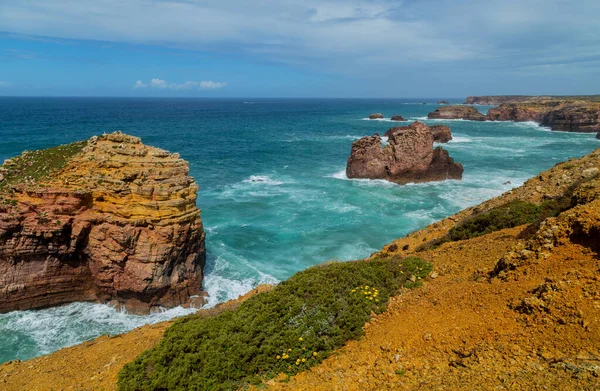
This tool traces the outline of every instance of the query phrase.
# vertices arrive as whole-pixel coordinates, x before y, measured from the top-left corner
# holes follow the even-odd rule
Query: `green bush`
[[[234,310],[227,311],[215,317],[189,316],[181,319],[168,329],[160,343],[152,349],[143,353],[133,362],[125,366],[119,374],[118,390],[235,390],[250,384],[258,384],[281,373],[291,375],[317,364],[349,340],[361,338],[363,325],[369,320],[372,313],[380,313],[385,310],[389,297],[398,293],[402,287],[413,288],[421,285],[421,281],[431,270],[431,265],[418,258],[382,258],[373,260],[323,264],[298,273],[272,290],[253,297]]]
[[[449,230],[448,237],[450,241],[455,241],[468,239],[507,228],[512,228],[520,225],[534,223],[540,216],[543,207],[530,203],[516,200],[504,205],[473,217],[466,219],[458,225]]]

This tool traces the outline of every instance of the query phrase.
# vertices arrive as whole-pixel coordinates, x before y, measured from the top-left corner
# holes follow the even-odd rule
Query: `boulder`
[[[441,125],[436,125],[430,126],[430,129],[433,135],[434,139],[435,142],[444,143],[446,143],[453,139],[452,138],[451,130],[448,126],[440,124]]]
[[[486,117],[482,114],[474,107],[470,106],[454,105],[445,106],[439,107],[434,111],[428,114],[428,119],[460,119],[478,121],[484,121]]]
[[[379,135],[363,137],[353,143],[351,153],[347,163],[346,173],[349,178],[383,179],[400,184],[462,178],[463,166],[459,163],[455,163],[448,153],[440,147],[433,149],[434,136],[431,130],[425,123],[415,122],[409,126],[392,128],[386,134],[389,143],[382,148],[382,141]]]
[[[373,120],[374,119],[383,119],[384,117],[382,113],[374,113],[369,115],[369,119]]]

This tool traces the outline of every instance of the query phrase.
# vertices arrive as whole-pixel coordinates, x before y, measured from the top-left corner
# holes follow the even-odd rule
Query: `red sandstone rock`
[[[561,131],[586,132],[596,132],[600,131],[600,103],[595,102],[577,101],[569,101],[550,100],[546,101],[532,101],[516,103],[506,103],[489,110],[486,119],[493,121],[501,120],[510,121],[533,121],[538,122],[543,126],[549,126],[552,130]]]
[[[384,117],[382,113],[374,113],[369,115],[369,119],[373,120],[374,119],[383,119]]]
[[[189,303],[192,296],[202,296],[202,271],[205,261],[204,233],[196,200],[197,186],[188,174],[188,164],[176,154],[143,145],[138,138],[117,133],[95,138],[60,171],[40,183],[19,185],[2,194],[3,201],[0,205],[0,312],[40,308],[76,301],[110,302],[134,312],[144,313],[159,307],[169,307]]]
[[[428,114],[428,119],[461,119],[477,121],[484,121],[485,117],[483,114],[479,113],[477,109],[471,106],[452,105],[450,106],[443,106],[438,108],[434,111]]]
[[[452,138],[451,130],[448,126],[439,124],[441,125],[436,125],[430,126],[430,129],[433,135],[434,139],[435,142],[444,143],[446,143],[453,139]]]
[[[354,142],[352,146],[352,151],[347,163],[346,173],[349,178],[385,179],[389,181],[401,184],[412,182],[420,182],[462,178],[463,166],[459,163],[455,163],[445,150],[439,147],[433,150],[433,144],[434,140],[432,132],[426,124],[415,122],[409,126],[393,128],[387,132],[388,144],[382,148],[382,141],[379,135],[364,137]]]

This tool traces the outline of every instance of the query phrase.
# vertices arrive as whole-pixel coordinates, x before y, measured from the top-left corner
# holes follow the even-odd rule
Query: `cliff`
[[[600,132],[600,102],[576,101],[544,100],[537,101],[528,101],[517,103],[506,103],[489,110],[486,117],[489,120],[533,121],[538,122],[543,126],[547,126],[556,131],[589,132]]]
[[[176,154],[142,144],[139,138],[117,132],[60,147],[25,153],[18,157],[5,161],[1,169],[0,196],[0,312],[40,308],[76,301],[110,302],[134,312],[147,312],[162,306],[169,307],[182,304],[201,305],[202,298],[191,298],[202,294],[202,270],[205,260],[204,233],[196,200],[197,186],[189,175],[188,164]]]
[[[490,97],[495,99],[489,101],[505,102],[494,108],[489,109],[486,115],[481,114],[474,106],[443,106],[428,114],[429,119],[461,119],[479,121],[514,121],[518,122],[531,121],[537,122],[556,131],[579,132],[600,132],[600,103],[592,100],[562,100],[549,97],[518,97]]]
[[[390,298],[385,312],[372,318],[363,328],[365,335],[359,340],[350,341],[334,355],[293,376],[282,374],[260,385],[260,389],[284,390],[445,389],[528,389],[592,390],[597,388],[599,372],[597,363],[600,346],[600,280],[597,275],[600,235],[600,149],[587,156],[559,164],[527,181],[524,185],[392,242],[369,258],[418,255],[434,265],[423,286]],[[100,339],[25,362],[14,361],[0,366],[0,382],[7,391],[27,389],[32,390],[77,388],[83,390],[116,389],[116,372],[137,353],[159,340],[164,330],[163,326],[146,326],[121,336]],[[484,234],[463,240],[440,242],[454,228],[476,221],[516,201],[542,208],[553,203],[562,204],[554,213],[537,216],[535,221],[507,228],[497,227]]]
[[[395,127],[387,131],[388,143],[382,149],[382,138],[378,135],[364,137],[354,142],[347,163],[346,173],[349,178],[383,179],[400,184],[462,178],[463,166],[459,163],[455,163],[446,150],[439,147],[433,149],[434,137],[432,130],[426,124],[415,122],[409,126],[403,127]]]
[[[596,101],[600,101],[600,95],[558,96],[537,96],[515,95],[505,95],[503,96],[470,96],[465,99],[465,104],[491,105],[495,106],[506,103],[516,103],[525,101],[546,100],[567,100]]]

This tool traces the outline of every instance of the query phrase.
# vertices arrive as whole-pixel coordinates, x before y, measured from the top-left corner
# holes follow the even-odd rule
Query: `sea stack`
[[[439,147],[433,149],[434,138],[433,133],[425,123],[415,122],[409,126],[392,128],[386,133],[389,143],[382,148],[382,139],[378,134],[361,138],[353,143],[351,153],[347,163],[346,173],[349,178],[383,179],[400,184],[462,178],[463,168],[460,163],[455,163],[446,150]]]
[[[96,137],[86,141],[40,151],[29,152],[5,162],[0,169],[4,180],[0,184],[0,312],[41,308],[77,301],[90,301],[110,303],[136,313],[147,313],[160,307],[183,305],[200,306],[203,302],[202,281],[205,256],[204,232],[196,199],[198,187],[190,176],[188,163],[175,154],[142,144],[140,139],[117,132]]]
[[[481,114],[476,108],[471,106],[455,105],[450,105],[446,106],[439,107],[434,111],[428,114],[428,119],[461,119],[477,121],[483,121],[486,119],[485,115]]]

